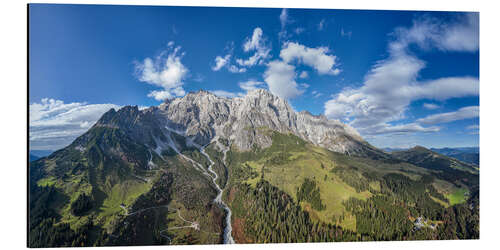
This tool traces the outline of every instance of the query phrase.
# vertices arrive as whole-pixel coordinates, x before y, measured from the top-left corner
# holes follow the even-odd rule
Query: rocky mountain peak
[[[323,115],[313,115],[307,111],[295,112],[287,101],[263,89],[257,89],[248,92],[245,96],[234,98],[226,98],[217,96],[207,91],[192,92],[182,97],[167,100],[156,108],[155,107],[140,111],[136,107],[124,108],[115,113],[105,114],[107,120],[114,120],[113,124],[125,125],[115,119],[131,122],[135,126],[126,126],[130,132],[134,128],[145,130],[154,129],[148,137],[145,131],[133,133],[151,141],[160,140],[159,130],[164,134],[174,131],[188,137],[197,144],[204,145],[219,137],[229,139],[235,148],[242,151],[250,150],[255,146],[265,148],[272,144],[271,134],[264,131],[269,130],[287,134],[291,133],[315,145],[323,147],[336,152],[358,155],[365,155],[369,152],[380,154],[377,150],[364,141],[355,129],[337,120],[329,120]]]

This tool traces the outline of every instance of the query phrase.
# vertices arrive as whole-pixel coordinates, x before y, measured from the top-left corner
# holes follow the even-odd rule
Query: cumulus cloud
[[[148,57],[141,63],[136,61],[136,72],[139,81],[143,82],[162,88],[162,90],[155,90],[149,93],[147,97],[152,97],[159,101],[176,96],[181,96],[185,94],[182,86],[189,70],[181,61],[181,60],[185,53],[180,53],[181,46],[173,48],[173,43],[169,43],[169,48],[154,59]]]
[[[253,35],[249,38],[247,38],[245,43],[243,44],[243,48],[245,52],[258,49],[260,46],[261,48],[263,32],[261,28],[257,27],[256,27],[253,32]]]
[[[245,91],[245,92],[232,92],[224,90],[213,90],[209,92],[211,92],[216,95],[222,97],[231,98],[244,96],[246,92],[253,90],[261,88],[264,88],[265,83],[252,79],[249,80],[240,82],[238,84],[241,89]]]
[[[430,110],[438,109],[440,106],[436,104],[430,103],[425,103],[424,102],[423,107]]]
[[[418,119],[417,122],[428,125],[432,124],[436,124],[447,123],[460,120],[469,119],[479,117],[479,106],[469,106],[467,107],[463,107],[456,111],[431,115],[424,118]]]
[[[244,52],[249,53],[254,52],[251,56],[246,59],[238,58],[234,58],[233,54],[234,48],[234,44],[232,41],[229,46],[226,46],[225,50],[228,53],[224,56],[217,56],[214,60],[214,65],[210,67],[214,71],[218,71],[225,67],[230,73],[243,73],[247,71],[247,68],[257,65],[265,64],[267,60],[270,56],[271,47],[267,44],[266,40],[267,40],[264,36],[263,31],[260,27],[256,27],[253,31],[252,35],[246,38],[242,46]],[[231,63],[232,60],[236,62],[235,63]]]
[[[229,72],[234,73],[242,73],[246,72],[246,68],[235,66],[237,65],[231,64],[232,52],[232,50],[230,53],[225,55],[224,57],[218,56],[216,56],[215,61],[215,65],[210,68],[214,71],[218,71],[223,68],[226,68]]]
[[[31,149],[44,150],[55,150],[69,145],[72,141],[85,132],[106,112],[112,108],[118,109],[119,106],[112,104],[92,104],[75,102],[71,103],[65,103],[59,100],[45,98],[39,103],[33,103],[29,105],[29,140]]]
[[[295,67],[284,62],[280,60],[275,60],[268,63],[268,67],[264,73],[264,79],[267,84],[270,91],[274,94],[286,99],[290,99],[301,95],[304,91],[300,89],[295,79],[296,78]]]
[[[280,52],[280,59],[273,60],[267,64],[267,68],[264,74],[264,80],[268,86],[269,90],[274,94],[286,99],[290,99],[298,96],[304,93],[305,90],[310,86],[306,83],[297,83],[296,80],[297,76],[302,79],[308,77],[308,73],[304,71],[299,75],[295,72],[296,68],[293,64],[303,64],[312,67],[320,74],[336,75],[341,71],[335,67],[336,56],[328,54],[329,51],[327,47],[310,48],[294,42],[286,42]]]
[[[227,55],[223,57],[219,56],[216,56],[215,60],[215,64],[212,68],[213,71],[218,71],[222,68],[227,65],[231,57],[231,54],[227,54]]]
[[[439,128],[425,128],[418,124],[408,124],[395,126],[391,124],[404,118],[410,103],[415,100],[426,99],[442,101],[451,98],[479,95],[479,79],[472,77],[445,77],[437,79],[424,81],[418,81],[419,72],[427,65],[408,51],[408,46],[412,43],[423,44],[423,41],[428,39],[423,31],[412,31],[420,27],[415,25],[409,29],[398,29],[396,33],[398,36],[393,42],[389,43],[389,57],[385,60],[377,62],[366,76],[362,86],[356,89],[345,89],[324,104],[326,115],[331,118],[342,119],[349,122],[349,124],[365,134],[371,134],[418,131],[424,132],[437,130]],[[455,30],[468,29],[459,25],[468,25],[468,23],[447,25]],[[419,120],[418,123],[426,125],[435,124],[429,120]],[[441,45],[430,44],[426,46],[443,46]],[[404,130],[402,126],[412,129]],[[459,46],[452,47],[448,46],[448,50]],[[430,41],[434,43],[434,39]]]
[[[233,73],[242,73],[246,72],[246,68],[241,68],[234,65],[230,65],[228,68],[229,71]]]
[[[213,90],[209,92],[211,92],[216,95],[221,97],[232,98],[244,95],[244,94],[240,92],[236,93],[223,90]]]
[[[243,43],[243,48],[244,52],[250,52],[255,51],[253,55],[246,60],[242,59],[237,59],[236,62],[241,66],[249,67],[253,66],[257,64],[261,64],[265,63],[265,60],[269,58],[271,49],[266,43],[265,39],[263,35],[263,31],[260,27],[256,27],[253,32],[251,37],[246,38],[244,45]]]
[[[299,62],[314,68],[320,74],[325,74],[336,75],[340,73],[339,69],[334,67],[336,63],[336,56],[327,54],[329,53],[329,49],[326,47],[310,48],[300,44],[293,42],[286,42],[283,48],[280,52],[280,56],[285,63],[289,63],[295,61],[295,60]]]
[[[264,82],[257,81],[252,79],[249,80],[241,82],[238,83],[239,87],[246,92],[264,87]],[[224,90],[213,90],[209,92],[211,92],[218,96],[222,97],[231,98],[244,96],[246,94],[243,92],[232,92]]]
[[[254,80],[250,80],[243,82],[239,82],[239,87],[244,90],[247,91],[255,90],[256,89],[260,88],[264,86],[264,82],[262,82]]]

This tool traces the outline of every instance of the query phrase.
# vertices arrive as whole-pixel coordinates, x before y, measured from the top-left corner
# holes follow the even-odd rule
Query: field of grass
[[[244,163],[251,167],[256,172],[260,174],[257,177],[249,179],[245,182],[254,187],[258,181],[262,178],[262,173],[265,180],[287,193],[295,200],[297,200],[296,194],[297,190],[304,181],[305,177],[315,181],[320,190],[321,199],[326,208],[320,211],[313,210],[307,202],[300,202],[301,206],[310,213],[313,219],[329,223],[333,222],[346,213],[345,209],[342,202],[352,197],[364,200],[372,196],[371,192],[366,191],[358,193],[354,188],[346,184],[337,176],[330,171],[337,164],[326,154],[313,154],[311,146],[307,146],[301,150],[289,152],[288,159],[284,159],[285,164],[269,164],[269,159],[275,155],[271,154],[256,161],[248,161]],[[355,230],[356,226],[355,216],[343,216],[344,220],[337,223],[348,229]],[[378,183],[375,182],[372,184],[377,187]]]
[[[116,184],[109,190],[104,190],[103,197],[102,206],[92,208],[92,210],[98,215],[94,218],[96,223],[102,223],[103,227],[107,229],[111,228],[110,222],[119,214],[124,214],[124,210],[119,205],[123,203],[127,206],[132,204],[138,196],[148,191],[152,185],[143,181],[136,179],[128,179]],[[69,196],[67,200],[58,203],[59,207],[55,209],[61,216],[60,223],[69,223],[74,230],[83,224],[86,223],[88,215],[82,216],[74,216],[71,212],[71,203],[82,193],[88,194],[92,193],[93,188],[90,184],[84,181],[80,182],[82,178],[81,176],[72,176],[66,181],[61,181],[61,180],[49,185],[54,185],[62,190]],[[52,181],[50,178],[39,180],[38,184],[43,185]]]
[[[127,180],[120,183],[114,185],[111,190],[109,190],[107,198],[104,201],[101,210],[100,216],[105,217],[125,210],[119,207],[122,203],[128,207],[134,202],[136,198],[142,194],[147,192],[151,187],[151,183],[147,183],[143,181],[137,180]]]
[[[55,177],[51,176],[43,179],[40,179],[37,183],[38,186],[42,186],[43,187],[48,186],[52,186],[56,184],[57,179]]]
[[[170,230],[164,231],[164,234],[171,235],[172,243],[177,244],[187,244],[182,240],[189,236],[193,237],[199,241],[214,244],[219,242],[219,236],[223,232],[214,227],[215,223],[212,216],[208,216],[200,211],[194,210],[188,210],[180,203],[174,200],[170,203],[167,216],[167,224],[164,228],[171,228]],[[199,231],[189,227],[183,228],[171,229],[175,227],[181,227],[190,226],[191,224],[183,220],[184,219],[191,222],[195,222],[199,224]]]
[[[431,199],[436,202],[442,206],[446,208],[450,206],[450,204],[449,203],[444,201],[432,196],[430,196]]]
[[[446,207],[452,206],[456,204],[464,203],[467,199],[467,195],[466,195],[469,191],[468,189],[464,188],[457,187],[456,185],[446,181],[440,179],[436,179],[433,183],[433,186],[449,200],[447,202],[439,200],[439,201],[434,197],[430,197],[432,198],[437,202],[443,205],[442,202],[446,203]]]
[[[468,190],[465,188],[461,188],[457,189],[453,192],[450,193],[446,195],[446,197],[449,201],[450,205],[454,206],[453,205],[462,203],[466,201],[467,197]]]

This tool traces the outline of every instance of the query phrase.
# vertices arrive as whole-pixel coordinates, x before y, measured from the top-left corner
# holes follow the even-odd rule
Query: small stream
[[[215,163],[212,160],[209,155],[205,152],[204,148],[201,148],[200,151],[204,156],[206,156],[210,163],[210,165],[208,169],[210,173],[211,173],[215,176],[212,179],[212,180],[215,186],[218,191],[218,194],[214,200],[214,201],[222,206],[226,212],[225,225],[226,223],[225,229],[224,227],[223,242],[225,244],[234,244],[235,242],[233,238],[232,239],[232,234],[231,217],[232,213],[229,207],[223,202],[222,197],[223,191],[217,183],[218,176],[216,172],[212,168]],[[224,151],[224,162],[225,160],[225,155],[226,155]]]
[[[231,220],[232,212],[228,205],[223,202],[222,197],[223,191],[217,183],[218,175],[212,168],[215,163],[205,151],[203,146],[198,145],[191,141],[189,142],[197,147],[204,156],[209,160],[210,164],[208,168],[208,172],[206,172],[202,165],[199,163],[181,153],[175,144],[170,135],[168,145],[182,157],[193,163],[194,167],[198,169],[211,178],[213,183],[216,188],[218,193],[214,201],[216,203],[223,207],[226,212],[225,225],[223,237],[223,244],[234,244],[235,242],[232,236],[232,231]],[[175,130],[166,126],[164,127],[171,132],[184,136],[185,136],[185,132]],[[224,155],[223,160],[224,164],[226,159],[226,154],[229,148],[222,150]]]

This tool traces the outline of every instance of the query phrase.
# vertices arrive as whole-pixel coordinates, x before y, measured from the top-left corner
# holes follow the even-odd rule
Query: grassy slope
[[[196,219],[205,230],[219,233],[221,229],[220,217],[222,213],[220,208],[209,205],[215,196],[215,192],[211,185],[211,181],[179,156],[171,155],[163,155],[164,161],[153,152],[153,161],[156,165],[156,169],[150,170],[137,166],[149,157],[149,153],[141,146],[132,142],[122,133],[118,130],[113,128],[99,128],[90,131],[84,151],[77,150],[73,144],[51,156],[34,163],[40,171],[32,178],[33,184],[40,186],[54,186],[60,193],[49,206],[59,215],[56,224],[69,223],[72,229],[77,229],[90,219],[105,230],[109,234],[115,231],[116,227],[126,219],[125,210],[119,206],[123,203],[127,208],[131,208],[140,196],[148,193],[161,174],[167,172],[175,174],[174,188],[170,191],[174,202],[181,204],[183,217]],[[93,208],[82,216],[74,216],[71,212],[71,205],[81,193],[92,195],[94,202]],[[218,234],[200,232],[196,239],[201,243],[216,243],[220,241]],[[182,238],[193,229],[182,229],[171,233],[171,238],[179,242],[190,243],[190,238]],[[143,214],[159,218],[160,222],[165,220],[168,212],[157,209]],[[153,244],[150,229],[145,228],[148,235],[137,236],[139,241]],[[176,225],[176,219],[169,223],[155,223],[156,230],[170,226]],[[196,160],[207,159],[198,152],[189,152]],[[108,149],[112,151],[102,151]]]
[[[453,206],[453,205],[462,203],[466,201],[468,197],[467,198],[468,190],[465,188],[460,188],[458,189],[457,189],[453,192],[446,195],[446,197],[449,201],[449,204]]]
[[[325,149],[311,145],[292,135],[273,133],[273,145],[266,149],[256,151],[252,154],[246,153],[236,153],[232,152],[231,157],[232,164],[237,164],[240,172],[244,169],[250,173],[241,180],[254,187],[259,180],[263,178],[273,185],[286,192],[295,200],[297,190],[305,178],[314,179],[320,190],[322,202],[326,205],[326,209],[320,211],[314,210],[307,202],[301,201],[301,206],[310,213],[312,218],[328,223],[338,224],[347,229],[356,230],[356,220],[354,216],[346,211],[342,202],[352,197],[365,200],[381,189],[377,179],[388,173],[396,173],[405,175],[416,181],[423,175],[431,173],[429,170],[402,162],[396,163],[381,162],[363,158],[351,157],[329,151]],[[341,167],[352,167],[357,171],[360,178],[369,183],[369,189],[357,192],[355,188],[349,185],[338,175],[332,170]],[[362,173],[373,178],[369,180],[364,178]],[[441,182],[445,181],[436,179]]]

